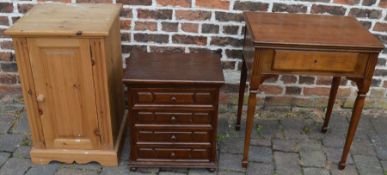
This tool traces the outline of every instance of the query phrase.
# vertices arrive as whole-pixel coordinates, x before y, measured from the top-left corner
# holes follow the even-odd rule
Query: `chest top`
[[[133,51],[127,63],[127,68],[123,80],[124,83],[129,84],[134,84],[138,83],[143,84],[205,84],[220,85],[224,83],[224,79],[219,55],[211,53],[196,53],[192,54],[170,53],[172,54],[166,53],[161,54],[159,53],[146,53]]]
[[[245,12],[244,14],[247,28],[251,33],[251,39],[256,46],[277,47],[294,47],[328,49],[347,49],[362,50],[372,52],[379,52],[384,47],[382,43],[359,23],[354,17],[334,16],[311,15],[295,14],[264,13],[250,12]]]
[[[114,21],[118,16],[121,8],[121,4],[59,4],[52,3],[48,4],[42,4],[36,5],[4,33],[7,35],[18,36],[48,36],[52,35],[59,36],[107,36]]]

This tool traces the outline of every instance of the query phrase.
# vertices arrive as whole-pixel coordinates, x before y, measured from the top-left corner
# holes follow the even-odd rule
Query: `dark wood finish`
[[[376,65],[378,53],[384,48],[383,44],[358,23],[355,18],[351,17],[324,16],[293,14],[277,14],[245,12],[246,27],[242,71],[241,77],[237,118],[236,129],[239,130],[242,111],[244,91],[246,80],[250,82],[246,126],[245,142],[242,166],[247,168],[248,162],[248,154],[250,141],[250,137],[253,126],[253,120],[255,112],[256,98],[260,85],[268,78],[277,74],[329,75],[334,76],[325,120],[322,128],[322,132],[326,132],[340,82],[341,77],[345,77],[353,81],[357,84],[359,90],[353,111],[343,152],[339,165],[339,169],[344,169],[347,158],[361,114],[365,98],[371,84],[373,73]]]
[[[332,82],[328,104],[326,114],[323,125],[321,131],[324,133],[326,133],[328,128],[328,126],[331,116],[332,112],[336,97],[338,89],[340,84],[341,78],[339,77],[333,77]]]
[[[219,88],[224,83],[224,79],[220,61],[220,56],[211,53],[205,54],[155,54],[149,53],[133,52],[127,62],[127,68],[123,81],[128,88],[128,93],[130,137],[131,148],[129,165],[133,171],[137,167],[190,167],[216,169],[217,160],[216,157],[216,140],[218,109]]]

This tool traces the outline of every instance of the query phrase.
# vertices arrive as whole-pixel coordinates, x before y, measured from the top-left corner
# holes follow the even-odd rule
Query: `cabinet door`
[[[99,147],[100,141],[98,126],[98,120],[96,108],[95,95],[92,72],[92,64],[90,52],[89,40],[85,39],[62,39],[40,38],[30,38],[28,42],[29,51],[37,99],[39,108],[38,110],[41,118],[46,148],[81,149],[94,149]]]

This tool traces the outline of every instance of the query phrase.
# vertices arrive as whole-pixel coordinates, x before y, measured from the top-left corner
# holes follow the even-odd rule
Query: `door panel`
[[[46,146],[48,148],[81,149],[94,149],[99,147],[100,141],[98,134],[98,121],[96,109],[95,96],[92,73],[92,67],[89,48],[89,41],[85,39],[28,39],[28,43],[33,74],[39,109]]]

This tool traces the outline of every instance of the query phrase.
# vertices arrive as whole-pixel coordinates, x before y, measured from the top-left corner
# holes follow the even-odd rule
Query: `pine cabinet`
[[[126,121],[124,113],[123,92],[121,81],[123,75],[121,53],[119,18],[120,5],[104,4],[88,4],[76,5],[54,4],[41,4],[34,7],[23,17],[4,33],[12,36],[16,54],[16,58],[19,72],[32,135],[33,146],[31,152],[32,163],[45,164],[53,160],[69,163],[75,162],[84,163],[95,161],[104,165],[113,166],[118,164],[118,153]]]

